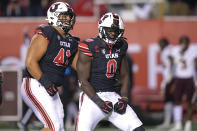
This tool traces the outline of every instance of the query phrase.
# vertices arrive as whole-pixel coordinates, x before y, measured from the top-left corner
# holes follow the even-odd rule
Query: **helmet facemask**
[[[102,27],[100,32],[101,36],[101,37],[107,44],[111,45],[115,44],[120,37],[122,37],[122,36],[124,32],[124,30],[122,30],[116,27],[111,27],[113,28],[107,27]]]
[[[63,31],[67,33],[69,30],[73,29],[73,27],[75,23],[75,14],[68,12],[63,12],[58,15],[57,26],[61,28],[62,28]]]

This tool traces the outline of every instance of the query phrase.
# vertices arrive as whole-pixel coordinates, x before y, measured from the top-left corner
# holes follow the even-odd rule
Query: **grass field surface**
[[[0,122],[0,131],[23,131],[21,130],[17,127],[17,126],[16,122]],[[112,124],[108,125],[108,127],[103,127],[98,125],[94,131],[120,131],[112,125],[110,125]],[[146,131],[168,131],[168,129],[157,129],[156,126],[145,126]],[[34,125],[34,128],[30,123],[28,130],[25,131],[40,131],[40,128],[39,128]],[[193,125],[193,130],[191,131],[197,131],[197,120],[195,120],[194,122],[193,120],[192,127]],[[74,131],[74,127],[70,127],[70,128],[65,131]]]

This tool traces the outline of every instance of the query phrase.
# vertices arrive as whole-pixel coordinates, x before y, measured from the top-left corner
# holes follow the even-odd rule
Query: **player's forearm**
[[[120,90],[121,96],[129,97],[128,96],[130,84],[129,86],[129,76],[125,74],[126,75],[122,78],[121,79],[121,92]]]
[[[88,81],[83,81],[82,79],[81,83],[81,87],[84,92],[88,95],[88,97],[92,99],[96,94],[95,90],[94,89]]]
[[[122,60],[121,68],[120,71],[120,75],[121,89],[120,94],[121,92],[121,96],[123,96],[127,97],[129,92],[130,85],[128,84],[130,84],[129,80],[130,82],[129,77],[129,73],[127,72],[129,72],[127,59],[126,56],[127,55],[125,55]]]
[[[96,93],[94,89],[88,81],[83,81],[82,79],[81,84],[82,89],[91,100],[105,113],[107,114],[111,112],[113,110],[113,106],[112,102],[108,101],[105,101],[100,98]]]
[[[72,62],[72,63],[71,67],[76,70],[77,69],[76,64],[77,64],[78,56],[79,53],[77,52]]]
[[[129,91],[129,89],[125,87],[122,87],[120,94],[121,96],[128,97]]]

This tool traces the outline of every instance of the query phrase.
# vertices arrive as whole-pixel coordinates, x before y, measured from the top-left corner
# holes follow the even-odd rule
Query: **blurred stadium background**
[[[134,86],[131,92],[131,103],[142,121],[143,121],[147,130],[154,130],[154,127],[162,122],[163,118],[162,109],[163,111],[163,97],[159,91],[159,86],[161,82],[161,64],[159,58],[159,48],[157,45],[157,41],[164,36],[168,38],[171,44],[176,45],[180,36],[185,35],[189,36],[193,45],[196,45],[197,41],[197,0],[58,0],[70,3],[77,15],[76,25],[71,33],[83,39],[95,36],[97,35],[97,22],[102,14],[108,11],[112,11],[121,15],[125,24],[125,36],[128,40],[129,45],[128,54],[132,57],[134,64],[132,69],[134,73]],[[24,67],[24,59],[22,47],[24,43],[24,34],[27,33],[31,37],[33,36],[35,27],[41,24],[47,24],[45,20],[46,11],[50,4],[57,0],[52,1],[50,0],[0,0],[0,58],[1,64],[0,68],[4,71],[3,96],[3,103],[0,107],[0,131],[13,131],[17,130],[16,122],[20,120],[22,115],[22,101],[19,93],[22,76],[22,70]],[[117,130],[110,124],[104,121],[99,124],[96,131],[115,131]],[[194,118],[193,125],[196,125],[197,116],[195,111],[193,116]],[[183,104],[184,111],[187,105]],[[193,128],[197,131],[197,126]],[[112,130],[108,128],[112,126]]]

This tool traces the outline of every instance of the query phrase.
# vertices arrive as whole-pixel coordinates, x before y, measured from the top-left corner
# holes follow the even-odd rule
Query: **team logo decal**
[[[108,16],[109,15],[105,15],[99,22],[100,25]]]
[[[57,3],[59,4],[56,4],[50,7],[50,12],[54,12],[59,8],[57,7],[61,4]]]
[[[119,16],[114,14],[113,15],[113,23],[114,25],[119,26]]]
[[[96,44],[95,49],[95,50],[98,54],[99,51],[99,48]]]
[[[69,41],[72,42],[73,40],[69,38]]]
[[[120,49],[116,49],[116,52],[120,52]]]
[[[104,54],[105,56],[106,51],[107,50],[103,49],[101,50],[102,54]]]

